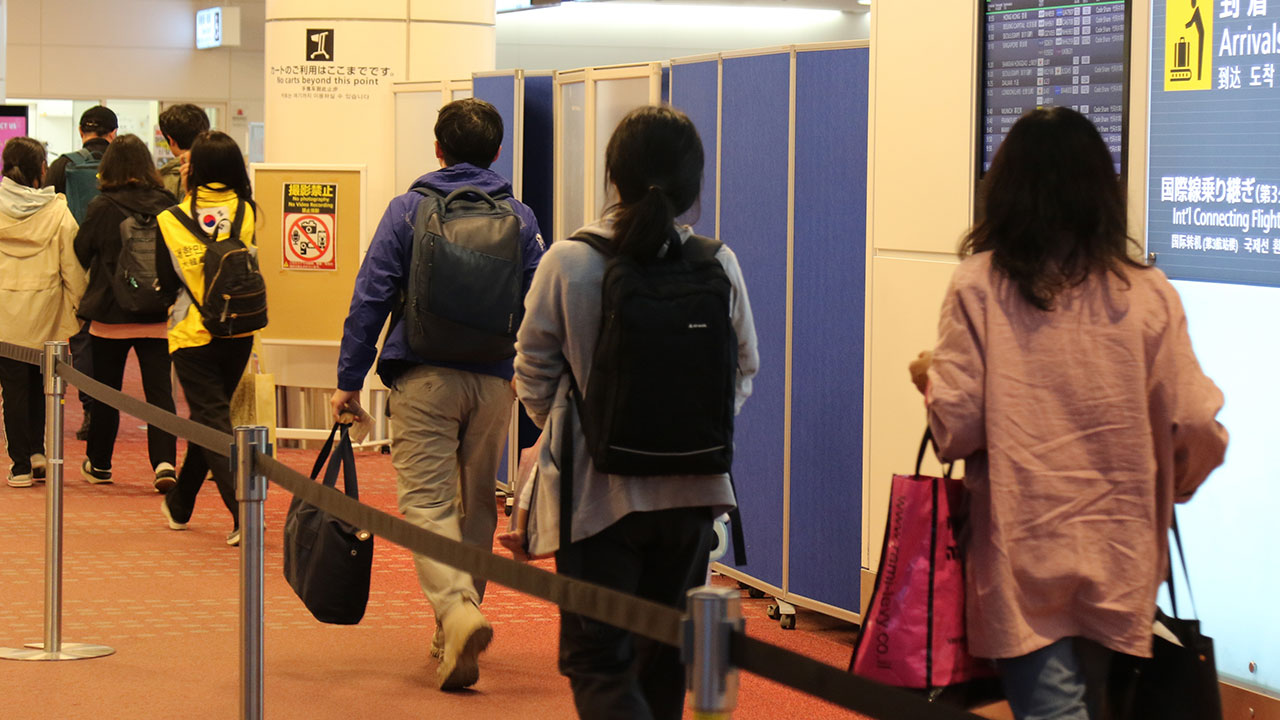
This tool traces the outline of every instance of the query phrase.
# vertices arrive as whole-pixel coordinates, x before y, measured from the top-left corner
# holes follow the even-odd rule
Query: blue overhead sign
[[[1280,56],[1280,0],[1158,0],[1153,4],[1147,242],[1159,268],[1173,278],[1275,286],[1280,286],[1280,111],[1280,86],[1275,75]]]

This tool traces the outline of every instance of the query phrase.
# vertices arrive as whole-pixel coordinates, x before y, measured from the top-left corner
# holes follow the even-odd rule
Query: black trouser
[[[145,338],[114,339],[93,336],[91,341],[94,379],[115,389],[121,389],[129,350],[133,349],[138,360],[145,398],[148,403],[171,413],[175,411],[170,374],[171,365],[166,338]],[[114,445],[119,427],[119,411],[106,403],[96,405],[90,417],[86,453],[94,468],[106,470],[111,469]],[[148,444],[149,458],[152,468],[163,462],[176,463],[176,439],[173,435],[148,425]]]
[[[221,432],[231,434],[231,399],[247,364],[252,348],[252,337],[214,338],[208,345],[179,349],[172,354],[172,361],[189,408],[191,420]],[[196,497],[207,475],[210,471],[224,503],[238,528],[238,509],[234,479],[229,457],[188,442],[188,448],[174,488],[165,497],[173,520],[182,523],[189,521],[194,508]]]
[[[92,321],[84,320],[79,330],[69,338],[68,348],[71,354],[71,360],[73,368],[87,376],[94,377],[93,364],[92,340],[89,330]],[[88,418],[95,405],[94,399],[82,390],[78,390],[78,396],[84,412]]]
[[[31,472],[31,454],[44,454],[45,442],[45,399],[43,393],[43,377],[40,367],[6,358],[0,358],[0,394],[3,400],[3,417],[8,452],[12,461],[11,475],[25,475]]]
[[[711,550],[714,544],[713,522],[709,508],[699,507],[631,513],[601,532],[556,553],[558,572],[677,608],[684,608],[687,590],[704,583]],[[559,671],[569,678],[579,717],[592,720],[680,719],[683,711],[686,685],[679,649],[647,639],[585,617],[561,611]]]

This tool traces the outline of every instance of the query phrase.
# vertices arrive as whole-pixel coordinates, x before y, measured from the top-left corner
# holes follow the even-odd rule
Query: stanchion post
[[[739,590],[704,586],[690,590],[687,596],[687,614],[683,652],[692,693],[691,702],[695,720],[728,720],[736,704],[738,684],[738,671],[730,663],[730,645],[732,633],[743,629]]]
[[[264,504],[267,494],[267,477],[256,467],[255,452],[269,453],[268,428],[261,426],[241,426],[235,428],[232,459],[237,485],[237,498],[239,502],[241,566],[241,650],[240,657],[241,701],[240,720],[262,720],[264,712],[263,687],[264,652],[263,647],[264,601],[263,597],[264,579],[263,563],[264,547]]]
[[[6,659],[42,661],[84,659],[106,656],[115,652],[111,647],[79,643],[63,643],[61,635],[62,597],[62,568],[64,449],[63,445],[65,380],[56,373],[58,362],[66,363],[70,361],[69,344],[65,341],[45,342],[42,367],[46,414],[45,445],[47,462],[46,481],[46,541],[44,638],[42,643],[29,643],[23,648],[0,648],[0,658]]]

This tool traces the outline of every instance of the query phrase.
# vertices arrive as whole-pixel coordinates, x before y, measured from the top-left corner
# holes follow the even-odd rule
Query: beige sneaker
[[[444,632],[438,620],[436,626],[433,636],[430,651],[430,656],[437,660],[443,659],[444,651]]]
[[[437,678],[443,691],[458,690],[475,684],[479,678],[478,656],[491,642],[493,634],[492,627],[471,600],[464,600],[443,618],[442,625],[444,637],[444,653],[437,670]]]

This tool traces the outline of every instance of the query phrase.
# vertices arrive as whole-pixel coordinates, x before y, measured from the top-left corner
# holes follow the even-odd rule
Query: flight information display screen
[[[1118,173],[1124,172],[1124,153],[1127,140],[1127,48],[1129,11],[1126,0],[1089,1],[1085,0],[982,0],[983,22],[983,61],[981,65],[980,174],[985,173],[1007,132],[1023,113],[1039,107],[1066,106],[1079,111],[1093,122],[1110,148]]]

